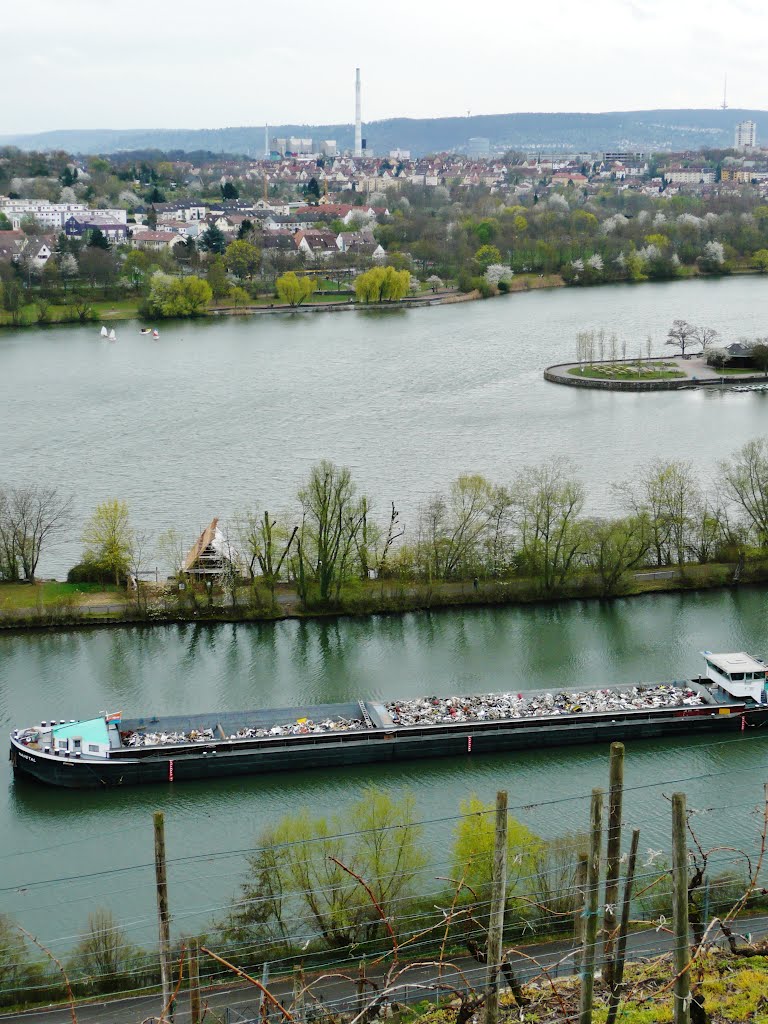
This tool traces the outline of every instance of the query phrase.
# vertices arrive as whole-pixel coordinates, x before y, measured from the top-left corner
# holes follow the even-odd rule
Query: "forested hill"
[[[616,149],[671,150],[731,147],[733,143],[735,124],[747,118],[757,122],[759,142],[762,128],[768,132],[768,111],[737,109],[723,110],[683,109],[600,113],[524,113],[425,119],[395,118],[365,124],[363,134],[377,156],[395,148],[409,149],[415,157],[433,152],[465,150],[470,137],[487,137],[495,149],[597,151]],[[75,153],[108,153],[141,149],[220,152],[261,156],[264,148],[264,126],[203,129],[58,130],[26,135],[0,136],[0,143],[38,150],[60,149]],[[270,126],[270,137],[294,135],[316,139],[335,139],[342,149],[353,145],[353,125],[291,125]]]

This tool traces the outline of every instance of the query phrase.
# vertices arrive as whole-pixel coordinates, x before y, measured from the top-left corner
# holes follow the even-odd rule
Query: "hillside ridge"
[[[471,137],[487,138],[494,149],[599,151],[612,149],[671,150],[710,148],[732,147],[736,122],[748,119],[757,121],[759,142],[761,125],[768,125],[768,110],[687,108],[589,113],[581,112],[481,114],[462,117],[420,118],[396,117],[364,123],[363,133],[376,156],[397,148],[408,150],[416,157],[436,151],[465,150]],[[261,157],[264,147],[264,125],[190,129],[62,129],[26,134],[0,135],[0,145],[14,145],[27,150],[61,149],[68,152],[109,154],[129,150],[150,148],[165,151],[232,153]],[[353,145],[353,125],[339,124],[288,124],[269,126],[269,137],[291,135],[336,140],[341,150]]]

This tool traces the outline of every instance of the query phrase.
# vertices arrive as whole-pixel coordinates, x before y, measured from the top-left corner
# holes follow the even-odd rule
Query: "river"
[[[113,495],[128,500],[136,525],[152,534],[173,525],[191,535],[211,518],[245,508],[285,508],[311,464],[324,456],[346,464],[381,507],[394,498],[408,527],[421,500],[463,471],[477,471],[503,482],[521,466],[557,453],[589,483],[593,503],[610,503],[610,485],[651,456],[688,457],[706,480],[720,457],[768,428],[768,396],[725,391],[637,394],[590,392],[547,384],[540,375],[544,365],[573,358],[575,331],[600,326],[627,338],[631,355],[651,332],[658,351],[675,316],[716,327],[727,340],[764,333],[766,280],[736,279],[531,293],[486,302],[401,312],[302,315],[162,325],[158,343],[139,335],[136,323],[119,323],[117,344],[102,342],[96,325],[0,333],[0,483],[46,482],[75,494],[76,521],[68,537],[45,560],[43,571],[61,573],[79,557],[79,524],[99,500]],[[687,677],[700,671],[699,649],[766,651],[766,591],[647,597],[629,600],[317,622],[0,635],[0,725],[3,729],[44,719],[86,716],[103,709],[133,713],[198,711],[343,699]],[[206,926],[235,891],[249,846],[260,828],[290,810],[340,814],[369,782],[396,794],[412,787],[423,819],[456,815],[460,800],[474,791],[489,801],[498,787],[508,787],[515,814],[543,836],[585,826],[591,786],[607,781],[605,749],[577,749],[303,774],[110,792],[74,793],[13,784],[6,761],[0,771],[0,858],[3,864],[0,906],[61,951],[67,948],[96,903],[111,905],[136,941],[151,942],[155,933],[151,869],[151,810],[167,812],[171,902],[178,931]],[[763,736],[747,732],[718,739],[632,745],[627,759],[628,821],[643,826],[642,847],[669,848],[669,807],[662,795],[684,785],[705,838],[754,843],[759,825],[753,814],[768,770]],[[451,822],[431,824],[435,849],[450,843]]]
[[[623,394],[570,389],[543,381],[544,366],[574,358],[576,331],[602,327],[626,340],[628,356],[643,351],[648,333],[661,353],[670,322],[677,317],[716,327],[727,341],[766,333],[768,278],[738,278],[531,292],[480,302],[402,311],[301,314],[160,324],[160,341],[139,334],[136,322],[117,323],[118,343],[101,340],[98,324],[0,332],[0,485],[45,482],[75,496],[75,520],[64,542],[45,556],[40,571],[61,576],[79,558],[82,521],[102,499],[117,497],[128,501],[135,526],[154,538],[172,525],[190,540],[217,514],[226,520],[239,510],[287,509],[311,465],[324,457],[349,466],[384,518],[393,499],[408,531],[419,503],[463,472],[479,472],[498,482],[508,481],[519,468],[558,454],[588,483],[593,507],[611,502],[610,483],[628,475],[650,457],[686,457],[709,480],[718,459],[757,434],[768,433],[768,395],[696,391]]]
[[[601,684],[690,677],[701,669],[701,648],[766,653],[766,590],[752,588],[734,592],[653,596],[603,603],[577,602],[534,608],[482,609],[327,622],[284,621],[276,624],[197,626],[0,635],[0,726],[5,730],[43,718],[88,716],[96,709],[124,710],[125,714],[243,708],[359,698]],[[457,814],[460,800],[473,792],[491,802],[497,787],[508,788],[514,815],[545,837],[586,826],[590,788],[607,783],[607,748],[575,747],[560,750],[344,769],[111,791],[66,791],[12,782],[7,761],[0,770],[0,827],[4,909],[57,948],[66,949],[95,905],[111,905],[136,941],[151,942],[155,933],[152,875],[152,810],[163,809],[167,817],[170,896],[177,930],[207,927],[234,893],[244,870],[244,854],[261,828],[291,811],[341,815],[370,783],[396,795],[411,789],[421,819],[434,820]],[[641,849],[669,849],[670,807],[664,796],[682,787],[700,813],[695,822],[704,839],[756,846],[760,823],[754,814],[768,770],[767,736],[749,731],[704,739],[628,744],[626,823],[642,827]],[[429,825],[432,848],[448,848],[453,822]],[[439,874],[445,859],[437,853],[427,878]]]

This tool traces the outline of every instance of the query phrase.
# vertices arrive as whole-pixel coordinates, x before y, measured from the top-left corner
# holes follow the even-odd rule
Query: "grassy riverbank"
[[[224,302],[211,305],[199,318],[229,315],[245,316],[272,313],[321,312],[350,307],[362,309],[381,308],[406,308],[412,305],[439,305],[462,301],[472,301],[482,297],[479,292],[463,293],[450,289],[436,293],[426,290],[395,303],[361,303],[350,293],[330,290],[314,292],[309,302],[293,307],[275,302],[274,296],[264,295],[256,298],[246,305],[232,306]],[[19,323],[13,323],[12,315],[0,308],[0,328],[43,327],[67,323],[94,323],[138,319],[141,297],[136,296],[115,300],[95,300],[89,303],[93,314],[81,321],[67,304],[51,304],[46,311],[46,321],[40,322],[36,304],[24,305],[19,312]],[[564,287],[565,283],[559,274],[542,275],[524,274],[516,277],[510,282],[508,292],[516,293],[547,288]]]
[[[516,606],[578,600],[607,600],[656,593],[698,591],[733,586],[736,566],[724,563],[647,570],[627,576],[608,598],[602,592],[598,579],[584,574],[558,590],[546,592],[532,580],[520,578],[423,583],[393,581],[362,581],[345,589],[339,600],[329,604],[302,603],[294,586],[278,583],[273,598],[263,585],[242,584],[233,597],[215,589],[211,595],[187,585],[182,592],[171,586],[142,583],[140,595],[122,589],[86,584],[71,585],[50,581],[33,584],[0,584],[0,628],[19,630],[94,624],[197,622],[247,622],[385,614],[468,607]],[[768,560],[748,562],[740,574],[739,585],[768,583]]]
[[[348,293],[331,290],[315,292],[310,302],[293,307],[275,302],[274,297],[266,295],[255,298],[248,305],[234,307],[223,302],[210,306],[200,317],[256,315],[266,313],[322,312],[342,308],[406,308],[410,305],[438,305],[484,298],[497,298],[504,294],[514,294],[536,290],[577,286],[566,282],[559,273],[543,274],[522,274],[512,277],[505,292],[485,297],[478,291],[467,293],[458,292],[454,289],[436,293],[427,290],[394,303],[372,304],[360,303]],[[95,300],[91,302],[92,316],[84,321],[74,316],[69,306],[62,304],[53,304],[48,307],[45,322],[39,322],[37,308],[33,303],[22,307],[19,314],[21,322],[13,323],[11,314],[0,308],[0,328],[42,327],[68,323],[82,323],[139,319],[140,297],[134,296],[116,300]],[[756,270],[747,266],[734,267],[729,276],[756,275]],[[697,271],[679,276],[678,280],[697,280],[705,276]],[[592,287],[626,284],[626,280],[611,282],[596,282]],[[633,284],[653,283],[645,280]]]

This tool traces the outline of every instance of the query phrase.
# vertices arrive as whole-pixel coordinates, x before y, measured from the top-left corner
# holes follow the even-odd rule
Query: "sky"
[[[317,0],[297,0],[285,5],[260,0],[130,0],[0,0],[0,33],[5,40],[2,62],[7,89],[0,111],[0,134],[71,128],[191,128],[290,123],[349,123],[354,118],[354,68],[362,67],[364,121],[401,116],[424,117],[531,111],[586,111],[719,106],[727,72],[729,107],[768,109],[765,54],[768,49],[768,20],[761,0],[730,0],[724,5],[702,0],[547,0],[543,2],[492,0],[471,4],[458,0],[388,0],[384,3],[323,4]]]

